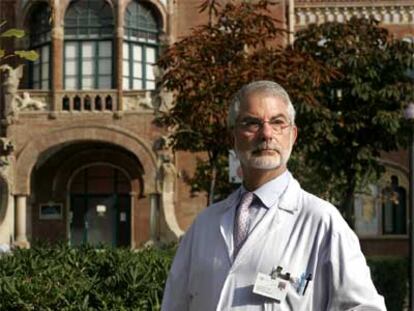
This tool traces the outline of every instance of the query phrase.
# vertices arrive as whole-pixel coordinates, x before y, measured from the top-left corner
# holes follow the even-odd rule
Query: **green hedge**
[[[408,258],[396,257],[386,256],[388,257],[371,257],[367,259],[368,264],[370,267],[373,280],[378,292],[384,296],[387,308],[388,311],[399,311],[403,310],[404,301],[408,292]]]
[[[136,252],[125,249],[95,248],[88,246],[77,248],[72,248],[62,245],[57,247],[34,247],[28,250],[17,250],[11,255],[1,256],[0,261],[0,310],[54,310],[160,310],[163,289],[174,251],[173,248],[161,249],[149,248]]]
[[[165,282],[175,250],[173,246],[159,249],[149,248],[136,252],[127,249],[99,248],[84,246],[77,248],[71,248],[64,245],[56,246],[44,246],[35,246],[28,250],[15,250],[13,254],[0,257],[0,310],[14,311],[37,310],[43,311],[50,310],[118,310],[160,310],[161,301]],[[385,257],[370,257],[368,261],[374,282],[378,290],[384,297],[389,311],[401,311],[407,291],[408,273],[408,262],[407,258]]]

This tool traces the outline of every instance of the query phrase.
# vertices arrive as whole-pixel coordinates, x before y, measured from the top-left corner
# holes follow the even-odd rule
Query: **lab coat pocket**
[[[311,310],[310,297],[313,295],[311,295],[313,288],[311,282],[309,282],[309,283],[304,294],[303,293],[298,293],[297,289],[293,286],[291,286],[287,294],[286,299],[286,305],[289,306],[289,310],[302,311],[306,311]]]
[[[264,306],[264,311],[275,311],[280,309],[276,307],[278,307],[275,303],[271,302],[266,302]]]

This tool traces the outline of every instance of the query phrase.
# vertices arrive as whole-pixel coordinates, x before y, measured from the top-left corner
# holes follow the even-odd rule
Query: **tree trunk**
[[[345,197],[341,205],[341,211],[344,215],[344,217],[349,226],[353,229],[354,227],[354,217],[353,208],[354,194],[356,185],[356,181],[354,173],[347,177],[348,183],[345,194]]]
[[[209,193],[208,200],[208,205],[209,205],[213,204],[214,200],[215,193],[215,189],[217,173],[217,167],[215,162],[213,161],[211,161],[211,176]]]

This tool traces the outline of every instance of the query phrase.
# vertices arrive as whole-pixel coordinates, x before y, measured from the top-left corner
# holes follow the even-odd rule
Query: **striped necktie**
[[[243,244],[243,243],[247,237],[249,228],[250,218],[249,208],[253,200],[254,196],[253,192],[245,192],[242,196],[240,203],[237,209],[235,220],[234,229],[234,259]]]

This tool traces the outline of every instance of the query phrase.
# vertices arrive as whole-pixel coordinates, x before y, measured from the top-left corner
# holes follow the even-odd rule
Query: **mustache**
[[[273,150],[279,152],[277,153],[281,153],[281,148],[276,142],[272,141],[268,142],[264,141],[259,143],[255,146],[254,147],[254,151],[253,149],[252,153],[257,153],[264,150]]]

